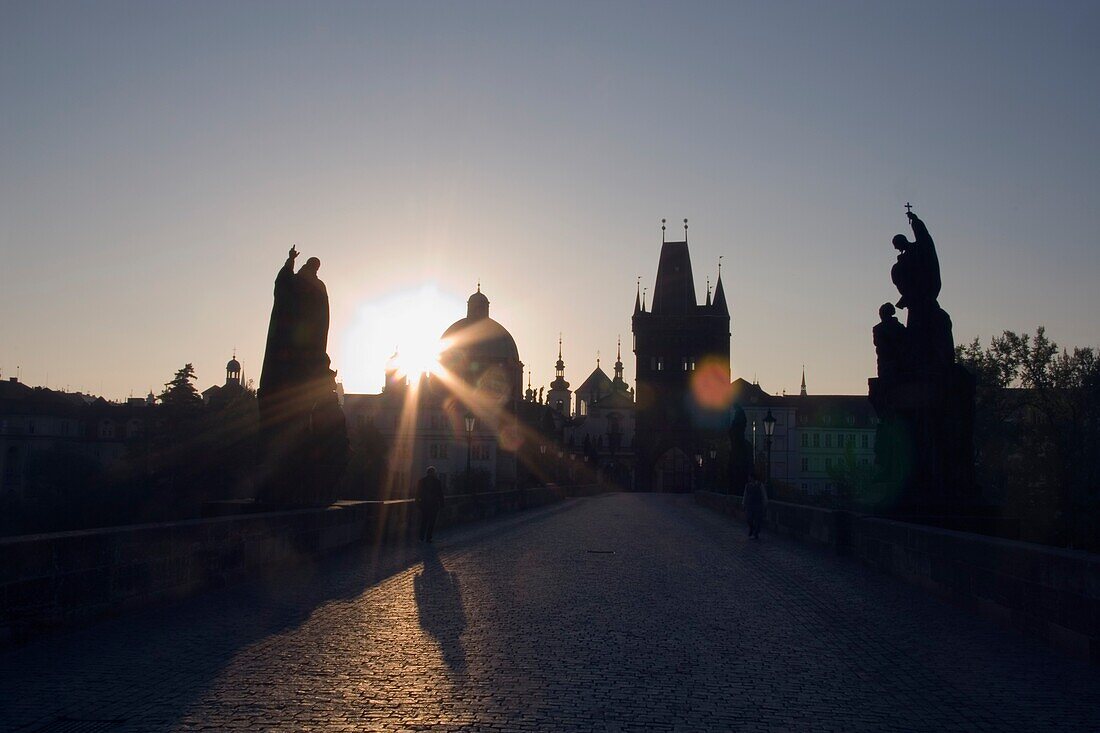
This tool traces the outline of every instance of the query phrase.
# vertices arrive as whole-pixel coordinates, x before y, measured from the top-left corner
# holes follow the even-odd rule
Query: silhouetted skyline
[[[0,8],[0,242],[5,256],[0,283],[0,370],[32,384],[79,388],[117,398],[159,388],[182,363],[194,362],[202,385],[217,383],[234,346],[248,376],[259,377],[270,299],[270,268],[293,243],[322,259],[332,303],[331,356],[348,391],[377,390],[390,343],[354,343],[357,321],[395,318],[377,305],[434,292],[442,323],[454,321],[479,279],[538,386],[551,381],[560,330],[568,378],[579,381],[629,333],[636,278],[652,289],[662,218],[688,218],[698,300],[720,254],[731,316],[733,375],[759,379],[768,391],[796,391],[805,362],[810,393],[862,393],[876,366],[869,338],[876,306],[894,295],[881,275],[895,260],[889,237],[905,229],[905,201],[934,222],[956,340],[1045,325],[1063,344],[1096,345],[1100,255],[1093,222],[1100,158],[1095,5],[870,5],[702,7],[450,5],[35,4]]]

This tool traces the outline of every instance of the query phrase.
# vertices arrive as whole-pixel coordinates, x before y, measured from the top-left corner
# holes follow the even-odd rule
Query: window
[[[825,460],[825,468],[828,469],[832,467],[832,458],[830,457],[826,457]]]
[[[813,447],[816,448],[820,447],[820,434],[815,432],[813,435]]]
[[[861,446],[863,449],[867,449],[869,447],[868,442],[868,435],[864,434],[861,438]]]
[[[808,447],[809,439],[809,435],[804,432],[801,435],[801,447]]]
[[[696,368],[696,364],[694,360],[693,359],[690,363],[690,368],[693,372]]]
[[[827,448],[831,448],[832,446],[832,434],[826,434],[825,439],[825,447]]]
[[[659,357],[656,360],[656,367],[657,371],[662,371],[663,369],[663,359]]]
[[[801,460],[801,470],[806,473],[809,469],[808,468],[808,458],[803,457]]]
[[[651,365],[650,367],[652,371],[656,371],[658,368],[658,361],[656,357],[651,357]]]
[[[683,371],[688,371],[689,364],[688,360],[685,356],[682,360]]]
[[[28,434],[35,434],[35,428],[36,430],[35,421],[31,418],[28,422]]]

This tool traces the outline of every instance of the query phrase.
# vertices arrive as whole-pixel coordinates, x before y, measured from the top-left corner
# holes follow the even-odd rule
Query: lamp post
[[[475,493],[472,486],[471,461],[472,453],[472,434],[474,430],[476,422],[476,418],[471,414],[467,414],[464,419],[464,423],[467,441],[467,457],[466,468],[467,490],[471,494]]]
[[[766,416],[763,421],[765,434],[765,444],[767,455],[767,485],[771,486],[772,458],[772,443],[776,419],[769,408]]]

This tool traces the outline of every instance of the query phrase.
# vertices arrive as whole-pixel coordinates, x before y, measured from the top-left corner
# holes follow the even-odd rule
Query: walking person
[[[762,482],[758,480],[757,475],[754,471],[750,479],[745,485],[742,502],[745,511],[749,532],[749,537],[753,539],[759,539],[759,533],[763,523],[768,498],[766,488]]]
[[[436,475],[436,470],[434,466],[427,467],[426,475],[419,480],[416,500],[421,516],[419,539],[423,542],[432,542],[432,536],[438,513],[443,506],[445,502],[442,484]]]

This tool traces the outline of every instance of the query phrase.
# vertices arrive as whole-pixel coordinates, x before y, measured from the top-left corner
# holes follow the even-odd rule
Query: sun
[[[399,376],[415,378],[421,374],[438,374],[441,367],[440,358],[444,349],[444,342],[438,339],[424,338],[410,338],[404,343],[399,342],[396,346],[396,350],[391,359],[391,363]],[[405,333],[412,335],[413,327]]]
[[[463,300],[442,290],[434,283],[425,283],[383,294],[365,301],[357,305],[349,324],[340,332],[335,366],[347,392],[378,392],[383,387],[386,368],[395,367],[400,376],[414,378],[423,373],[437,373],[440,369],[440,356],[445,346],[439,337],[448,326],[465,314]]]

